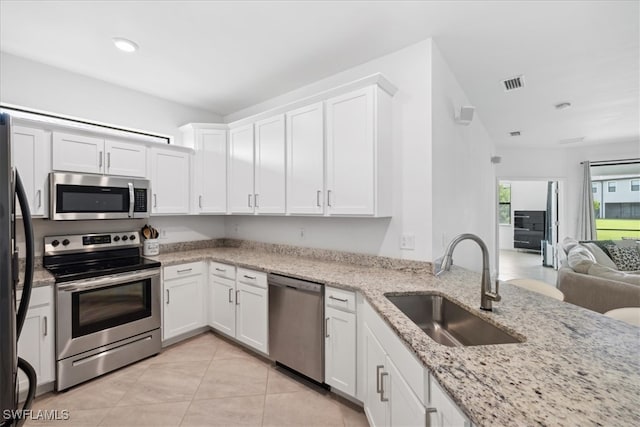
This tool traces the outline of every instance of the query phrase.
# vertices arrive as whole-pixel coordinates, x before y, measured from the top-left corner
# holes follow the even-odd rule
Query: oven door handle
[[[133,219],[134,213],[134,200],[135,202],[134,196],[135,198],[134,190],[134,186],[132,182],[128,182],[129,194],[129,212],[128,216]]]
[[[157,269],[153,269],[131,273],[124,273],[116,274],[104,277],[85,279],[56,285],[57,291],[73,292],[106,287],[118,284],[122,284],[130,282],[155,277],[160,275],[160,270],[158,267]]]

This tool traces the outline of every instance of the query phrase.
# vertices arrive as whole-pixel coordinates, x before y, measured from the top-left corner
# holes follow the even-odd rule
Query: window
[[[593,184],[595,185],[592,185],[592,193],[595,193],[593,194],[597,193],[597,185]]]
[[[511,225],[511,184],[507,183],[499,183],[499,224],[504,225]]]
[[[631,180],[631,191],[640,191],[640,180]]]
[[[616,182],[608,182],[608,192],[616,192]]]

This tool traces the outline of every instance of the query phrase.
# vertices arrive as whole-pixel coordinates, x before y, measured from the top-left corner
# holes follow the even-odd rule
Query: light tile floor
[[[556,287],[557,271],[550,267],[544,267],[542,264],[542,259],[540,254],[528,252],[524,252],[512,250],[500,250],[499,271],[499,279],[504,281],[519,278],[526,278],[540,280]]]
[[[26,425],[49,426],[229,426],[235,425],[261,426],[368,426],[363,410],[316,386],[310,386],[275,367],[273,363],[252,354],[235,344],[210,331],[166,349],[160,354],[60,393],[49,393],[36,398],[32,410],[69,410],[70,419],[50,422],[30,420]]]

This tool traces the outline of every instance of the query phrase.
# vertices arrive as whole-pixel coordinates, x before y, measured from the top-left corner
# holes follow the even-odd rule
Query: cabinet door
[[[366,323],[363,326],[365,338],[365,353],[364,357],[365,369],[365,382],[364,405],[365,413],[370,424],[375,427],[380,427],[388,425],[387,414],[387,401],[384,401],[381,391],[382,381],[385,378],[381,378],[386,366],[386,353]]]
[[[189,212],[189,189],[190,185],[189,166],[190,159],[189,154],[185,152],[154,148],[152,151],[152,171],[151,175],[152,197],[152,213],[161,214],[185,214]]]
[[[164,293],[163,298],[164,316],[163,341],[168,339],[204,326],[204,304],[203,297],[204,283],[203,274],[164,281]]]
[[[53,304],[49,304],[28,308],[27,315],[18,343],[18,355],[30,363],[36,372],[38,385],[48,383],[54,381],[55,365],[54,345],[53,336],[55,332],[54,327]],[[20,370],[19,373],[20,390],[26,390],[28,386],[27,378]]]
[[[285,213],[285,138],[284,115],[279,115],[255,123],[255,207],[258,213]]]
[[[195,181],[198,187],[197,202],[197,212],[202,213],[225,213],[227,208],[227,147],[226,130],[210,129],[197,130],[198,139],[197,166]]]
[[[104,139],[79,135],[68,134],[59,132],[53,132],[52,157],[52,166],[53,170],[86,173],[94,173],[99,174],[104,172]]]
[[[209,289],[209,326],[231,337],[235,337],[236,331],[235,281],[228,279],[211,275]]]
[[[355,396],[356,390],[356,317],[354,313],[348,313],[329,307],[325,307],[326,329],[325,334],[325,382],[331,386],[351,396]]]
[[[324,158],[323,103],[315,104],[286,113],[287,169],[286,185],[287,189],[287,212],[293,214],[323,214],[324,201]]]
[[[147,169],[146,165],[147,161],[146,147],[144,145],[122,141],[110,140],[105,141],[106,162],[105,173],[112,175],[126,176],[131,177],[146,177],[147,173]]]
[[[425,408],[402,377],[400,373],[391,360],[387,357],[387,363],[384,370],[389,374],[384,376],[383,391],[384,397],[389,399],[389,416],[390,426],[415,426],[426,425],[426,412]]]
[[[228,174],[228,208],[230,213],[254,213],[254,155],[253,124],[245,126],[230,130]]]
[[[471,425],[466,417],[452,401],[444,391],[434,379],[430,377],[430,406],[435,408],[435,412],[429,414],[431,423],[429,424],[435,427],[441,427],[458,426],[463,427]]]
[[[48,177],[51,167],[51,153],[50,134],[42,130],[18,126],[13,126],[12,131],[12,149],[14,164],[19,172],[26,192],[31,214],[36,217],[48,217]],[[21,215],[19,205],[16,214]]]
[[[268,355],[268,304],[267,289],[259,288],[258,287],[238,282],[236,285],[236,338],[240,341],[255,349]]]
[[[327,210],[329,214],[348,215],[373,215],[375,211],[375,163],[376,159],[374,134],[374,87],[368,87],[326,101],[327,140],[327,161],[326,165],[327,173]]]

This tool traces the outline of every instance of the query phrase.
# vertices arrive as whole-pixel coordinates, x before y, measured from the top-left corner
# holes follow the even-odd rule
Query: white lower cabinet
[[[470,426],[470,421],[445,393],[435,380],[410,351],[369,305],[365,304],[364,310],[363,335],[363,355],[360,362],[364,364],[363,395],[365,413],[371,426],[447,426]]]
[[[325,382],[332,387],[352,397],[356,397],[356,320],[355,307],[348,302],[355,301],[355,293],[331,288],[327,286],[325,290]]]
[[[205,305],[204,293],[205,271],[204,261],[186,264],[164,267],[163,294],[163,326],[162,330],[163,340],[170,339],[194,330],[205,325],[204,309]]]
[[[53,382],[55,378],[55,362],[54,345],[55,321],[53,303],[53,286],[33,288],[31,295],[30,302],[25,321],[18,343],[18,355],[29,363],[35,370],[37,377],[37,385]],[[21,391],[28,389],[28,383],[25,375],[19,370],[19,385]]]
[[[209,298],[209,326],[263,353],[268,355],[268,293],[266,273],[240,268],[236,270],[234,266],[213,262],[210,265]]]

